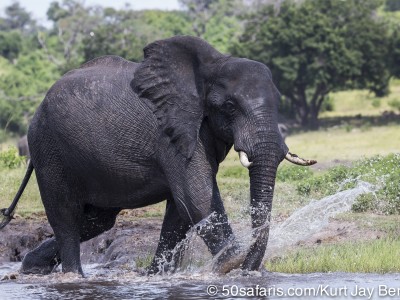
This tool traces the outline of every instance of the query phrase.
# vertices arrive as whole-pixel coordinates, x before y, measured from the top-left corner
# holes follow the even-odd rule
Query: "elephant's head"
[[[135,88],[141,96],[152,100],[156,106],[156,113],[162,129],[168,136],[179,152],[189,160],[196,149],[196,144],[202,122],[207,122],[215,138],[228,146],[234,145],[234,149],[239,153],[241,163],[249,169],[251,196],[251,215],[253,228],[258,228],[256,240],[243,263],[244,268],[253,270],[259,267],[265,251],[268,238],[268,224],[271,208],[277,168],[279,164],[285,157],[296,164],[309,165],[316,162],[301,159],[289,153],[278,128],[278,109],[279,93],[272,81],[271,72],[264,64],[251,60],[223,55],[201,39],[187,36],[178,36],[172,38],[155,42],[145,48],[145,59],[135,74]]]

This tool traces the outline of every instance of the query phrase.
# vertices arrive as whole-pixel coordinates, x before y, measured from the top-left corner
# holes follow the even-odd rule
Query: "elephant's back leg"
[[[69,171],[68,166],[64,165],[60,148],[59,141],[51,135],[54,133],[48,128],[46,116],[38,114],[32,122],[28,138],[31,149],[31,157],[34,167],[41,196],[49,222],[54,232],[62,263],[62,268],[64,272],[78,272],[82,274],[82,270],[80,260],[80,228],[84,213],[82,204],[87,196],[84,185],[80,179]]]
[[[53,237],[45,241],[36,248],[25,255],[21,268],[21,272],[27,274],[47,274],[52,272],[61,262],[59,247],[56,238]],[[119,208],[99,208],[92,206],[85,206],[83,218],[80,227],[80,242],[86,241],[112,228],[115,222],[117,216],[120,210]]]
[[[83,274],[80,261],[80,234],[82,223],[84,216],[83,208],[81,204],[86,197],[84,190],[80,188],[80,183],[73,176],[69,175],[63,167],[58,165],[53,162],[48,167],[36,168],[36,174],[40,192],[48,220],[54,232],[60,254],[60,258],[62,262],[62,268],[63,272],[74,272]]]
[[[86,205],[84,208],[84,218],[82,223],[80,227],[80,241],[83,242],[93,238],[97,236],[106,231],[110,230],[114,225],[118,214],[121,210],[121,208],[102,208],[90,205]]]

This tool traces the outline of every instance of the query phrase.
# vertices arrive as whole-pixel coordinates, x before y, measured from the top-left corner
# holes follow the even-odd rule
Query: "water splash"
[[[306,239],[319,231],[329,224],[329,219],[340,213],[348,211],[351,209],[352,205],[357,197],[362,194],[374,192],[377,188],[368,182],[358,180],[356,187],[343,191],[341,191],[317,201],[313,201],[307,205],[294,212],[291,216],[282,223],[277,225],[272,225],[267,251],[267,255],[273,254],[283,248],[294,245],[298,242]]]
[[[357,197],[362,194],[369,193],[375,193],[378,187],[362,180],[358,179],[345,179],[335,194],[312,202],[296,211],[282,223],[276,225],[272,222],[266,257],[268,257],[300,242],[320,231],[329,224],[329,219],[339,214],[350,210]],[[185,250],[184,257],[177,270],[184,273],[206,273],[212,271],[214,265],[218,256],[212,257],[204,243],[195,230],[191,230],[184,241],[185,245]],[[248,245],[254,242],[256,232],[250,228],[248,220],[243,220],[233,225],[237,243],[242,250],[248,248]],[[355,183],[356,187],[345,190],[342,189],[350,183]],[[209,222],[202,221],[198,226],[210,226]]]
[[[19,275],[16,281],[23,282],[69,282],[91,280],[96,280],[136,282],[154,282],[168,278],[186,279],[191,278],[202,279],[214,276],[211,272],[215,259],[211,255],[198,233],[203,227],[210,226],[209,219],[216,216],[210,215],[207,219],[194,226],[185,239],[172,252],[173,257],[184,249],[183,258],[178,262],[170,261],[165,265],[176,271],[175,275],[168,271],[154,277],[142,276],[134,264],[130,266],[114,267],[105,269],[101,264],[85,265],[84,270],[88,278],[84,279],[64,274],[58,272],[49,276]],[[304,240],[321,230],[329,223],[329,219],[340,213],[350,210],[356,198],[360,195],[366,193],[373,193],[377,188],[371,184],[360,180],[356,180],[356,187],[343,191],[339,191],[335,194],[324,198],[318,201],[314,201],[296,211],[281,224],[272,224],[266,257]],[[244,219],[232,225],[238,242],[244,249],[254,241],[254,232],[250,227],[249,219]],[[8,273],[13,270],[2,269]],[[229,274],[236,274],[235,270]]]

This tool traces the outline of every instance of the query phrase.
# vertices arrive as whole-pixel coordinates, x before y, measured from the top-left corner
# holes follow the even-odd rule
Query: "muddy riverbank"
[[[119,216],[115,225],[112,229],[81,245],[81,251],[82,263],[97,263],[106,266],[115,266],[127,264],[134,268],[137,264],[142,265],[149,261],[155,252],[158,241],[162,223],[162,218],[146,218],[134,215],[130,212],[126,212]],[[0,234],[0,263],[16,262],[21,261],[26,253],[37,246],[44,240],[53,236],[53,232],[44,215],[37,215],[27,219],[16,217]],[[328,225],[323,227],[317,232],[289,247],[291,249],[298,247],[330,243],[340,243],[348,241],[361,241],[379,239],[385,236],[385,232],[358,226],[355,222],[331,219]],[[242,230],[243,224],[233,224],[235,232]],[[278,253],[271,253],[274,257]]]
[[[120,264],[127,263],[133,263],[148,259],[149,253],[154,253],[157,245],[161,228],[162,220],[158,218],[133,218],[129,214],[126,216],[120,216],[112,229],[102,234],[91,240],[81,244],[81,253],[82,263]],[[26,253],[37,246],[44,240],[53,236],[53,231],[44,216],[34,216],[28,219],[16,218],[5,228],[0,233],[0,263],[21,261]]]

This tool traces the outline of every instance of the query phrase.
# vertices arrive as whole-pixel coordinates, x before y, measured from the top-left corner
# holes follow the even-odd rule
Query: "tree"
[[[6,31],[0,32],[0,55],[4,57],[10,61],[10,62],[14,61],[22,50],[22,45],[23,43],[21,34],[18,31],[14,30],[8,32]]]
[[[186,16],[183,12],[175,11],[164,11],[156,10],[134,11],[129,9],[117,10],[110,8],[105,8],[101,13],[101,23],[93,30],[92,34],[86,36],[83,42],[83,49],[85,60],[89,60],[102,55],[118,55],[133,61],[140,61],[143,56],[143,49],[146,45],[155,40],[166,38],[176,35],[183,34],[191,34],[190,24]]]
[[[242,31],[242,25],[237,16],[242,12],[244,5],[242,0],[178,0],[185,9],[192,24],[193,33],[197,36],[206,40],[221,52],[226,53],[233,42],[238,40],[239,36]]]
[[[27,54],[21,54],[15,64],[7,63],[6,67],[0,59],[5,70],[5,74],[1,74],[0,81],[0,128],[6,128],[10,131],[22,134],[26,132],[29,117],[32,116],[37,106],[43,98],[45,93],[55,81],[59,75],[54,65],[48,63],[45,58],[45,54],[39,50],[34,50]]]
[[[385,10],[388,11],[399,11],[400,9],[400,1],[398,0],[386,0],[385,6]]]
[[[392,75],[398,78],[400,78],[400,26],[398,26],[394,31],[392,35],[391,34],[390,47],[390,64],[389,62],[390,70]]]
[[[83,1],[75,0],[63,0],[61,3],[57,1],[52,2],[47,12],[48,18],[55,23],[50,33],[45,30],[38,33],[37,38],[42,48],[46,51],[48,59],[58,67],[62,73],[80,65],[83,61],[83,39],[90,34],[100,21],[97,11],[101,8],[90,6],[84,6]]]
[[[5,13],[6,17],[0,21],[0,30],[13,30],[28,31],[35,26],[35,21],[31,17],[30,13],[28,13],[18,2],[13,2],[10,6],[5,7]]]
[[[305,0],[298,3],[287,1],[282,2],[278,12],[271,6],[264,6],[258,11],[248,16],[244,32],[240,39],[232,48],[232,52],[237,55],[251,58],[263,62],[270,68],[278,88],[285,98],[289,100],[293,107],[296,116],[301,125],[313,128],[318,127],[318,115],[325,100],[330,92],[352,88],[367,88],[380,96],[387,94],[390,75],[388,68],[389,43],[388,30],[385,24],[378,19],[375,12],[380,4],[380,0],[350,0],[346,1],[326,0]]]

